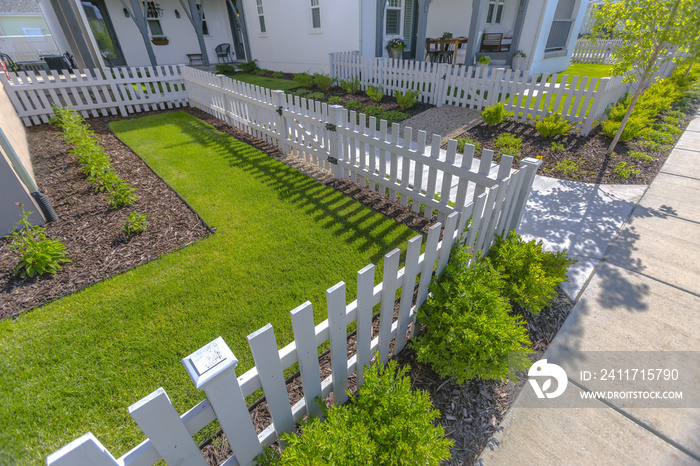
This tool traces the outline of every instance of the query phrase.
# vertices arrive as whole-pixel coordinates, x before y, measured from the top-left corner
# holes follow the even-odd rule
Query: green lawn
[[[274,326],[280,347],[293,340],[289,311],[308,299],[313,303],[318,323],[325,318],[325,290],[341,280],[346,281],[350,300],[355,298],[356,272],[370,262],[378,265],[377,282],[381,275],[382,255],[396,247],[402,247],[416,234],[404,226],[307,177],[247,145],[223,134],[183,111],[114,122],[111,128],[196,209],[218,233],[183,249],[10,320],[0,323],[0,464],[39,464],[46,455],[89,430],[115,455],[122,455],[144,438],[128,414],[127,407],[159,387],[164,387],[181,415],[205,396],[194,388],[179,360],[217,337],[222,335],[239,359],[238,375],[254,365],[244,337],[269,322]]]
[[[287,91],[298,88],[299,84],[294,81],[286,79],[267,77],[251,74],[239,73],[231,76],[233,79],[274,90],[280,90]]]

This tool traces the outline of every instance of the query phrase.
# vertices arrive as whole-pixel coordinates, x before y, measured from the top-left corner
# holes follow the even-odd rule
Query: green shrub
[[[293,75],[293,80],[298,83],[301,87],[312,87],[314,82],[314,77],[307,73],[298,73]]]
[[[369,98],[376,102],[381,102],[382,98],[383,98],[384,94],[381,87],[377,86],[369,86],[365,92]]]
[[[412,91],[408,89],[405,93],[400,91],[395,91],[394,95],[399,105],[402,110],[406,110],[412,107],[417,103],[420,92],[416,90]]]
[[[325,98],[325,94],[322,92],[313,92],[308,94],[307,93],[306,98],[309,99],[318,100],[323,99]]]
[[[682,126],[684,122],[684,118],[679,118],[672,116],[665,116],[664,121],[670,125],[673,125],[674,127],[678,127]]]
[[[347,80],[341,80],[339,84],[342,89],[348,93],[355,94],[359,93],[361,87],[361,83],[359,78],[355,78]]]
[[[148,223],[147,218],[148,214],[139,214],[135,211],[130,213],[123,227],[123,232],[127,235],[138,234],[143,233],[147,229]]]
[[[217,73],[222,74],[229,76],[235,74],[237,70],[236,66],[232,64],[228,63],[221,63],[216,65],[216,69]]]
[[[345,107],[348,109],[360,109],[364,106],[361,103],[355,100],[350,100],[346,102]]]
[[[647,140],[655,142],[659,144],[667,145],[671,145],[674,143],[675,139],[673,135],[669,133],[663,131],[659,131],[652,128],[646,128],[639,132],[639,136]]]
[[[274,78],[281,79],[285,78],[285,73],[280,71],[279,71],[272,73],[272,77]]]
[[[504,294],[514,306],[514,310],[520,312],[524,311],[537,314],[550,303],[557,294],[556,290],[559,284],[567,280],[566,272],[568,267],[577,261],[568,258],[565,251],[559,252],[545,252],[541,241],[525,241],[514,231],[510,231],[506,237],[497,236],[495,241],[489,252],[488,259],[493,268],[501,274],[504,284]]]
[[[685,114],[682,112],[675,110],[668,110],[670,111],[666,112],[667,117],[675,118],[681,120],[682,122],[685,118]]]
[[[124,181],[118,178],[118,181],[108,188],[107,201],[109,206],[116,209],[122,206],[133,204],[139,197],[133,194],[134,188]]]
[[[436,373],[443,377],[453,377],[458,384],[479,376],[483,379],[499,379],[507,377],[510,371],[523,368],[527,363],[527,359],[513,358],[513,354],[525,354],[524,346],[530,343],[522,319],[509,315],[510,308],[508,301],[503,295],[504,284],[498,272],[486,261],[480,260],[469,266],[471,255],[465,247],[456,245],[452,252],[450,261],[440,277],[433,280],[430,286],[431,296],[418,310],[417,323],[425,327],[425,332],[412,340],[410,344],[416,351],[418,360],[429,364]]]
[[[389,111],[385,111],[380,114],[378,118],[386,120],[391,124],[393,122],[398,122],[408,118],[408,114],[402,112],[397,110],[391,110]]]
[[[622,179],[628,179],[638,175],[640,173],[639,170],[623,161],[621,161],[613,168],[613,173],[617,178]]]
[[[432,408],[432,403],[427,393],[420,390],[412,392],[410,379],[405,376],[407,368],[398,369],[396,361],[392,361],[383,369],[380,362],[375,362],[365,372],[365,383],[348,405],[335,405],[324,411],[325,423],[315,417],[301,424],[302,436],[291,433],[282,433],[281,440],[287,445],[281,454],[268,449],[258,460],[258,464],[283,466],[292,465],[315,465],[354,466],[362,464],[371,465],[416,465],[437,466],[442,461],[449,458],[452,442],[444,437],[444,427],[432,425],[440,413]]]
[[[643,152],[633,151],[629,151],[629,155],[637,160],[637,161],[645,163],[655,160],[655,157],[653,157]]]
[[[263,69],[257,69],[252,71],[252,74],[259,76],[264,76],[268,74],[269,70]]]
[[[641,139],[636,142],[637,146],[641,148],[650,152],[659,152],[663,150],[668,149],[668,146],[652,141]]]
[[[670,124],[660,123],[662,124],[653,124],[652,129],[663,133],[667,133],[673,136],[679,136],[683,131],[677,127]]]
[[[648,126],[648,120],[631,116],[628,120],[626,125],[621,135],[620,140],[622,142],[628,141],[640,135],[641,131]],[[605,135],[613,139],[620,126],[620,122],[609,120],[605,120],[601,122],[602,131]]]
[[[551,144],[551,150],[554,152],[563,152],[565,149],[565,147],[563,143],[559,143],[555,141],[554,140]]]
[[[498,103],[486,108],[481,114],[482,118],[486,124],[492,126],[503,122],[506,117],[510,117],[514,115],[514,112],[510,112],[506,111],[502,102]]]
[[[22,203],[16,203],[22,209],[21,220],[15,225],[15,231],[10,235],[12,239],[9,245],[10,249],[19,254],[20,260],[13,273],[23,278],[32,277],[46,273],[55,274],[63,267],[63,263],[72,262],[67,256],[65,244],[58,240],[46,239],[45,228],[32,225],[28,218],[32,212],[26,212]]]
[[[315,73],[313,77],[313,81],[316,86],[320,89],[326,91],[330,90],[334,81],[334,79],[330,77],[330,75],[322,73]]]
[[[335,105],[342,105],[343,101],[343,100],[341,97],[337,96],[331,96],[327,101],[328,104]]]
[[[581,169],[581,163],[569,158],[566,159],[557,162],[555,167],[551,171],[557,172],[564,176],[569,176],[577,179]]]
[[[510,133],[505,132],[494,140],[494,143],[498,150],[500,154],[505,155],[517,156],[520,154],[522,146],[522,140],[514,136]]]
[[[242,63],[237,64],[236,66],[244,72],[247,73],[252,73],[258,69],[257,60],[258,59],[254,59],[254,60]]]
[[[312,92],[308,89],[299,89],[294,92],[294,95],[299,96],[301,97],[311,93]]]
[[[366,106],[362,108],[361,112],[366,114],[368,116],[378,116],[383,113],[383,109],[381,107],[377,106]]]
[[[571,128],[573,126],[558,113],[553,114],[549,114],[539,121],[535,123],[535,127],[542,137],[549,138],[558,135],[565,135]]]
[[[458,138],[457,141],[457,151],[461,153],[463,153],[464,149],[467,144],[475,146],[475,153],[478,153],[477,154],[481,152],[481,144],[478,142],[471,139],[465,138]]]

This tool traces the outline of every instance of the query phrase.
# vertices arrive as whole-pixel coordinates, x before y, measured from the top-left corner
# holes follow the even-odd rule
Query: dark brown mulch
[[[601,130],[600,125],[593,129],[587,137],[572,133],[552,138],[542,138],[531,121],[522,122],[507,120],[491,127],[481,122],[456,137],[471,139],[481,144],[482,149],[493,149],[498,160],[499,154],[493,140],[505,133],[509,133],[522,140],[522,149],[518,158],[542,156],[543,163],[537,174],[560,179],[605,184],[650,184],[658,173],[674,146],[666,146],[657,152],[651,152],[639,146],[636,140],[618,143],[612,158],[607,157],[607,149],[611,141]],[[621,162],[625,162],[640,172],[626,179],[615,176],[613,169]],[[557,169],[557,163],[569,159],[578,163],[580,168],[571,174]],[[644,152],[653,157],[652,161],[640,162],[630,155],[630,151]],[[552,151],[552,141],[564,145],[564,151]],[[693,117],[689,114],[681,128],[683,131]]]
[[[40,190],[48,196],[60,220],[46,225],[47,234],[50,239],[59,239],[65,243],[71,260],[56,276],[40,277],[24,280],[17,279],[12,272],[19,258],[7,247],[10,239],[0,239],[0,319],[15,315],[22,311],[47,302],[154,259],[168,252],[181,248],[209,235],[209,229],[194,212],[135,154],[112,134],[103,119],[88,120],[112,160],[119,175],[137,189],[138,199],[134,205],[114,210],[107,206],[104,194],[98,193],[86,181],[75,158],[71,155],[57,128],[49,125],[42,125],[26,129],[35,174]],[[148,228],[143,234],[126,237],[121,230],[131,211],[148,214]]]

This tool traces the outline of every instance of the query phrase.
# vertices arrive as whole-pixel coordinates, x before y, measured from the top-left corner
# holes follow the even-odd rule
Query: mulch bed
[[[651,152],[639,146],[635,141],[621,142],[616,145],[613,158],[607,157],[607,149],[611,141],[601,130],[600,126],[595,127],[586,137],[573,133],[546,139],[540,136],[532,121],[519,121],[507,120],[491,127],[481,121],[456,137],[471,139],[482,144],[481,148],[494,150],[496,161],[499,156],[498,150],[493,140],[507,132],[522,140],[522,148],[519,158],[542,156],[543,163],[537,174],[554,178],[602,184],[650,184],[656,176],[666,160],[678,138],[674,138],[673,145],[664,147],[659,152]],[[638,170],[639,174],[626,179],[617,177],[612,171],[619,162],[625,162]],[[565,173],[557,169],[557,163],[569,159],[579,164],[581,168],[573,173]],[[640,162],[630,155],[630,151],[644,152],[655,159],[648,162]],[[552,151],[552,142],[563,144],[564,151]],[[694,113],[687,115],[681,129],[685,130]],[[446,143],[441,147],[446,148]]]
[[[150,261],[164,254],[186,246],[209,235],[210,231],[201,219],[144,162],[115,136],[106,125],[107,119],[92,119],[87,121],[100,139],[102,146],[109,155],[118,174],[136,188],[139,198],[134,205],[116,209],[109,208],[102,193],[95,192],[94,187],[86,182],[75,157],[69,154],[58,128],[50,125],[35,126],[27,129],[27,136],[37,183],[41,191],[48,196],[58,216],[58,221],[46,225],[47,237],[64,241],[71,261],[57,275],[37,277],[25,280],[17,279],[13,273],[18,260],[17,255],[8,248],[9,238],[0,238],[0,319],[14,316],[23,311],[71,293],[109,277]],[[128,215],[133,211],[147,214],[148,228],[144,233],[126,237],[122,231]]]

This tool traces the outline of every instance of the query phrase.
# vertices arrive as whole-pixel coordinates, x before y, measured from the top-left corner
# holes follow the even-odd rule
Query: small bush
[[[668,146],[655,142],[642,139],[636,142],[637,146],[641,148],[650,152],[659,152],[668,148]]]
[[[294,95],[299,96],[301,97],[311,93],[311,91],[307,89],[299,89],[294,92]]]
[[[369,86],[365,92],[370,99],[376,102],[381,102],[382,98],[383,98],[384,94],[381,87],[375,86]]]
[[[279,71],[272,73],[272,77],[274,78],[281,79],[285,78],[285,73],[280,71]]]
[[[138,234],[143,233],[147,229],[148,223],[147,218],[148,214],[139,214],[135,211],[130,213],[123,227],[123,232],[127,235]]]
[[[257,69],[252,71],[252,74],[259,76],[263,76],[267,75],[269,71],[265,69]]]
[[[325,94],[322,92],[313,92],[306,95],[307,99],[320,100],[325,98]]]
[[[635,159],[640,162],[647,163],[652,161],[656,159],[653,157],[643,152],[633,151],[629,151],[629,155]]]
[[[431,297],[418,309],[417,324],[425,326],[425,333],[414,338],[410,343],[416,351],[418,360],[427,363],[440,377],[453,377],[458,384],[476,377],[484,379],[499,379],[507,377],[510,371],[524,368],[528,359],[511,358],[513,354],[525,354],[524,346],[530,343],[522,319],[509,315],[510,308],[508,301],[503,295],[504,284],[498,272],[486,261],[479,261],[468,267],[471,256],[465,247],[454,246],[450,261],[440,277],[430,284]]]
[[[652,128],[644,128],[639,134],[643,139],[655,142],[659,144],[667,145],[671,145],[674,143],[675,139],[673,135],[669,133],[663,131],[659,131]]]
[[[328,104],[335,105],[342,105],[343,101],[343,100],[341,97],[337,96],[331,96],[327,101]]]
[[[385,111],[380,114],[379,117],[381,119],[387,120],[390,124],[394,122],[398,122],[408,118],[408,114],[402,112],[397,110],[391,110],[389,111]]]
[[[395,91],[394,95],[399,105],[402,110],[406,110],[412,107],[417,103],[420,92],[408,90],[404,93],[400,91]]]
[[[366,106],[362,108],[361,112],[366,114],[368,116],[378,116],[383,113],[383,109],[381,107],[377,106]]]
[[[293,80],[298,83],[301,87],[312,87],[314,82],[314,77],[307,73],[298,73],[293,75]]]
[[[482,118],[486,124],[492,126],[503,122],[506,117],[510,117],[514,115],[514,112],[510,112],[506,111],[502,102],[498,103],[486,108],[481,114]]]
[[[501,155],[506,155],[517,156],[520,154],[522,146],[522,140],[514,136],[510,133],[505,132],[494,140],[494,143]]]
[[[216,65],[216,69],[217,73],[227,75],[232,75],[236,73],[237,69],[235,65],[228,63],[222,63]]]
[[[328,74],[320,73],[315,73],[313,76],[313,81],[316,86],[320,89],[326,91],[330,90],[334,81]]]
[[[566,272],[568,267],[577,261],[568,258],[565,251],[559,252],[544,252],[541,241],[525,241],[512,230],[505,238],[497,236],[495,241],[489,252],[488,261],[501,274],[504,284],[504,294],[513,305],[515,310],[521,312],[526,311],[537,315],[557,295],[556,290],[559,284],[567,280]]]
[[[580,162],[578,162],[572,159],[565,159],[565,160],[557,162],[555,167],[551,171],[557,172],[564,176],[569,176],[575,178],[577,178],[581,170]]]
[[[678,136],[682,134],[682,130],[677,127],[670,124],[661,123],[659,124],[653,124],[651,128],[656,131],[662,132],[663,133],[667,133],[673,136]]]
[[[31,213],[25,211],[23,204],[17,203],[22,211],[20,215],[21,219],[15,226],[15,230],[11,235],[10,249],[19,254],[20,260],[13,273],[23,278],[32,277],[46,273],[55,274],[63,267],[63,263],[72,262],[67,256],[65,244],[58,240],[51,240],[46,237],[45,228],[32,225],[28,218]]]
[[[670,111],[666,112],[667,117],[675,118],[680,120],[683,121],[685,117],[685,113],[675,110],[668,110]]]
[[[613,173],[617,178],[622,179],[629,179],[636,176],[640,173],[638,169],[630,165],[623,161],[621,161],[613,168]]]
[[[257,59],[251,61],[243,63],[237,64],[236,66],[244,72],[247,73],[252,73],[256,70],[258,69],[257,60]]]
[[[542,137],[549,138],[558,135],[565,135],[570,130],[572,125],[559,114],[557,113],[546,115],[542,120],[535,123],[535,127]]]
[[[351,94],[355,94],[359,93],[361,87],[361,83],[359,78],[354,78],[350,80],[341,80],[339,84],[342,89],[346,92]]]
[[[115,209],[127,205],[133,204],[139,197],[134,194],[135,188],[132,187],[127,183],[120,179],[108,189],[107,199],[109,206]]]
[[[481,152],[481,145],[479,142],[466,138],[458,138],[457,141],[457,151],[463,154],[464,150],[464,149],[467,144],[475,146],[475,153],[478,153],[477,154]]]
[[[363,106],[361,103],[355,100],[350,100],[346,102],[345,107],[352,110],[353,109],[357,110],[362,108]]]
[[[565,148],[564,144],[553,141],[551,144],[551,150],[554,152],[562,152],[566,149]]]
[[[407,368],[398,368],[396,361],[392,361],[384,368],[378,361],[365,370],[365,383],[348,405],[335,405],[324,411],[325,423],[314,417],[301,425],[302,437],[292,433],[282,433],[281,440],[287,445],[281,454],[268,449],[258,460],[258,464],[284,466],[332,464],[336,466],[377,465],[415,465],[436,466],[442,461],[449,458],[452,442],[444,437],[444,427],[432,425],[440,413],[433,409],[431,400],[426,392],[420,390],[412,391],[410,378],[406,377]]]
[[[620,140],[622,142],[628,141],[640,135],[640,133],[648,124],[648,120],[640,118],[630,117],[621,135]],[[605,120],[601,122],[602,130],[607,137],[614,138],[620,126],[620,122],[609,120]]]

